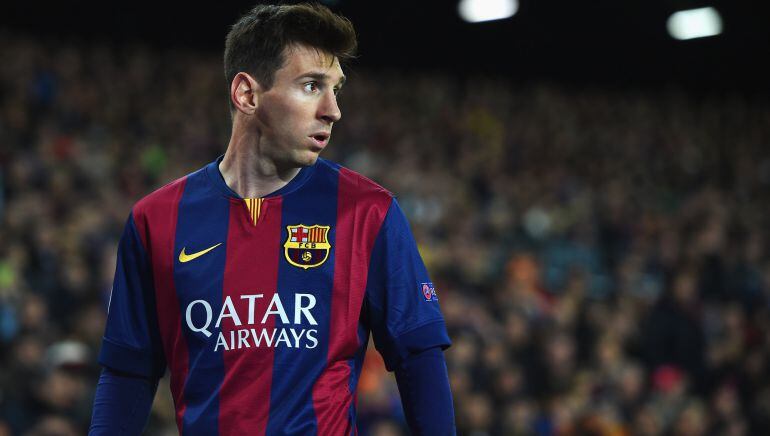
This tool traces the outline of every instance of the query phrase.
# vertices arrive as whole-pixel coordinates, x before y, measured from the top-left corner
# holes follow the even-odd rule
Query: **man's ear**
[[[239,72],[233,79],[230,88],[230,97],[233,104],[237,110],[245,114],[250,115],[254,114],[258,106],[259,86],[258,82],[250,75],[244,72]]]

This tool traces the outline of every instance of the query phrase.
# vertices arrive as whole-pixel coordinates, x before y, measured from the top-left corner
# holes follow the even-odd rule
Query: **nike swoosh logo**
[[[185,246],[181,251],[178,258],[180,262],[185,263],[195,259],[207,253],[221,245],[223,243],[219,243],[215,245],[204,250],[189,254],[185,254]]]

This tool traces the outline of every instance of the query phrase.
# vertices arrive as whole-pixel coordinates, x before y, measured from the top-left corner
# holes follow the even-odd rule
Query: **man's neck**
[[[219,169],[227,185],[235,192],[243,198],[256,198],[263,197],[284,187],[299,173],[300,169],[296,167],[283,169],[271,158],[261,153],[258,141],[250,140],[233,136],[231,139],[224,157],[219,165]]]

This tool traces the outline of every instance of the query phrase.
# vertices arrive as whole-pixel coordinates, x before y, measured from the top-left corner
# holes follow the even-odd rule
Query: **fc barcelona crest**
[[[328,241],[328,234],[331,226],[322,226],[318,225],[308,226],[301,224],[287,226],[288,236],[284,245],[285,251],[285,258],[292,265],[305,269],[319,266],[327,260],[331,246]]]

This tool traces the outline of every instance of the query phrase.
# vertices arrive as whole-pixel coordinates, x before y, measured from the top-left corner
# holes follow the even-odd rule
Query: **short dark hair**
[[[291,5],[261,4],[256,6],[244,15],[231,27],[226,39],[224,55],[224,69],[228,92],[232,81],[238,72],[246,72],[253,75],[260,84],[268,89],[272,87],[275,73],[285,62],[284,50],[289,46],[295,44],[304,44],[335,56],[342,62],[352,59],[355,55],[357,46],[356,36],[352,23],[346,18],[336,14],[323,5],[311,3],[302,3]],[[229,99],[231,111],[235,109],[231,99]]]

